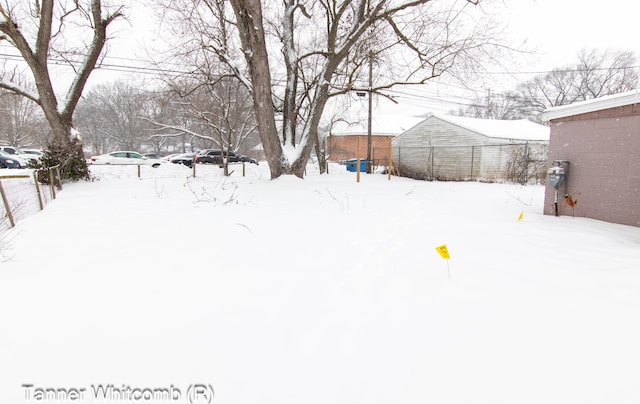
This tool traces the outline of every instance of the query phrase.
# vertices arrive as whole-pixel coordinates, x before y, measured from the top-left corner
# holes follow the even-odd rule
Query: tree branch
[[[92,0],[91,5],[91,12],[94,23],[93,34],[93,38],[87,54],[68,91],[62,113],[63,118],[70,119],[75,109],[90,75],[95,68],[98,60],[106,42],[106,32],[108,25],[116,19],[123,16],[122,7],[117,10],[112,14],[103,19],[102,14],[102,7],[101,0]]]
[[[0,81],[0,87],[18,95],[23,96],[36,103],[40,106],[40,101],[38,96],[23,88],[13,83],[9,82]]]
[[[181,133],[175,134],[162,134],[152,135],[148,138],[165,137],[176,137],[181,136],[184,134],[188,134],[198,138],[209,140],[218,143],[217,139],[211,136],[203,135],[197,132],[192,131],[188,129],[174,125],[162,123],[146,117],[139,118],[142,119],[155,125],[159,127],[158,130],[162,130],[169,129],[177,131]]]

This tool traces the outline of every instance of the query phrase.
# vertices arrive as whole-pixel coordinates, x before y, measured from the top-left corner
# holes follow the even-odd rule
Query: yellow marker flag
[[[524,212],[522,211],[518,218],[518,221],[522,221],[523,220]]]
[[[450,257],[446,244],[444,244],[435,248],[437,251],[443,259],[450,259]]]

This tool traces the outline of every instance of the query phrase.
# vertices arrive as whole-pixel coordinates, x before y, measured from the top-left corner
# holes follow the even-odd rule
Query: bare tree
[[[507,120],[516,119],[524,119],[528,117],[519,107],[520,104],[517,92],[510,91],[510,92],[491,94],[490,91],[486,97],[476,97],[471,104],[454,111],[448,112],[452,115],[465,116],[474,118]]]
[[[494,94],[488,92],[487,96],[477,97],[468,105],[450,113],[456,115],[490,119],[529,119],[536,122],[541,122],[541,114],[548,108],[632,90],[636,88],[638,81],[636,59],[633,53],[626,51],[613,51],[581,50],[577,56],[577,61],[574,65],[556,68],[544,74],[538,75],[529,80],[518,85],[515,90]]]
[[[256,125],[255,120],[251,107],[251,99],[247,89],[234,80],[228,77],[221,77],[213,81],[196,79],[189,82],[169,82],[172,93],[176,95],[174,106],[191,126],[190,130],[195,138],[202,140],[205,148],[213,147],[235,151],[242,149],[245,142],[255,131]]]
[[[18,147],[27,145],[36,146],[41,146],[46,144],[46,130],[43,126],[43,118],[42,113],[37,104],[25,97],[18,95],[13,92],[0,88],[0,141],[10,145]],[[0,81],[8,79],[24,88],[33,90],[33,86],[27,84],[17,68],[8,68],[5,62],[0,73]]]
[[[89,148],[93,154],[102,154],[113,150],[116,146],[115,140],[107,135],[109,123],[104,114],[102,101],[99,97],[95,97],[91,90],[83,98],[78,105],[75,115],[75,124],[78,129],[83,135],[83,141],[85,148]]]
[[[148,140],[152,127],[144,118],[156,101],[153,93],[133,86],[123,81],[100,84],[87,93],[78,107],[76,119],[78,125],[85,137],[89,138],[95,152],[107,152],[114,148],[129,150],[140,150],[142,145],[151,144]]]
[[[37,105],[27,98],[19,96],[14,93],[0,90],[0,142],[17,147],[22,146],[27,146],[42,147],[46,142],[45,134],[46,130],[43,116]]]
[[[189,136],[190,142],[203,148],[217,148],[229,151],[240,151],[244,154],[251,154],[252,149],[260,142],[256,141],[256,121],[249,86],[237,79],[241,73],[231,64],[225,63],[215,50],[227,48],[228,34],[227,30],[228,22],[225,17],[225,1],[221,0],[192,1],[188,0],[170,0],[165,2],[161,18],[170,22],[167,42],[172,43],[162,60],[158,62],[158,66],[175,65],[182,68],[167,71],[163,79],[173,96],[173,105],[181,120],[172,123],[166,119],[153,120],[159,130],[174,130],[173,136]],[[181,39],[180,45],[174,46],[176,38]],[[155,137],[167,137],[166,133]]]
[[[77,138],[73,136],[73,114],[78,103],[91,72],[95,69],[107,39],[107,27],[117,18],[122,16],[121,7],[109,10],[103,5],[101,0],[73,0],[56,2],[52,0],[17,1],[5,0],[0,5],[0,41],[5,41],[17,50],[26,64],[34,82],[36,93],[29,91],[12,81],[0,81],[0,87],[28,98],[36,103],[41,107],[52,132],[51,147],[62,150],[64,164],[64,155],[82,157],[82,150]],[[75,74],[63,100],[57,99],[49,67],[52,58],[69,62]],[[62,171],[69,177],[78,178],[87,175],[86,165],[79,167],[77,162],[85,160],[74,157],[74,173],[67,172],[63,163]],[[89,41],[78,40],[85,31],[91,32]],[[75,41],[81,43],[76,47],[71,46]]]
[[[172,120],[165,116],[159,116],[155,118],[149,117],[145,119],[155,125],[158,134],[152,135],[151,139],[164,139],[188,136],[190,145],[192,149],[198,146],[202,148],[218,148],[228,151],[240,151],[244,154],[250,154],[250,149],[259,143],[254,140],[256,132],[255,118],[252,112],[250,97],[247,89],[236,80],[226,77],[220,77],[213,81],[194,76],[189,80],[172,79],[166,81],[170,89],[166,91],[171,94],[171,107],[174,111]],[[227,169],[225,164],[225,174]]]
[[[628,51],[613,51],[581,50],[578,54],[578,62],[574,65],[561,68],[556,68],[545,74],[539,75],[517,87],[517,107],[523,114],[527,114],[532,120],[539,121],[542,113],[547,108],[565,105],[594,98],[633,90],[637,87],[638,77],[635,65],[636,59],[633,53]]]
[[[633,90],[637,88],[638,78],[635,66],[636,58],[632,52],[626,51],[615,51],[607,50],[600,52],[594,49],[589,50],[583,49],[578,53],[577,78],[580,84],[579,89],[580,98],[584,100],[595,98],[602,96]]]
[[[308,160],[318,138],[318,126],[329,99],[358,89],[382,95],[384,90],[399,84],[420,84],[461,66],[470,70],[481,57],[490,57],[488,50],[497,48],[493,30],[498,25],[489,18],[480,18],[482,11],[479,0],[454,1],[440,0],[325,0],[321,1],[287,0],[272,2],[263,9],[261,0],[203,0],[195,1],[173,0],[168,2],[171,10],[189,16],[192,27],[180,26],[182,34],[188,38],[180,46],[198,51],[201,57],[222,62],[221,76],[233,75],[250,90],[261,142],[274,179],[285,173],[302,177]],[[370,57],[378,62],[376,82],[372,87],[363,82]]]
[[[153,122],[163,121],[164,122],[171,122],[176,120],[180,113],[174,107],[174,97],[163,86],[152,91],[146,91],[146,96],[141,107],[140,116],[137,118],[144,121],[145,131],[145,143],[149,146],[156,152],[160,152],[180,150],[186,152],[184,136],[165,136],[164,134],[172,134],[173,130],[159,130],[157,126]],[[163,134],[163,136],[156,136],[159,134]]]

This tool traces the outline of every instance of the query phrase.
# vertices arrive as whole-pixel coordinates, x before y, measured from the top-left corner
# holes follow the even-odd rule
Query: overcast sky
[[[526,39],[529,47],[537,50],[537,56],[528,58],[525,65],[514,67],[514,71],[545,71],[574,62],[578,51],[583,48],[612,49],[621,49],[634,51],[640,56],[640,42],[633,28],[637,23],[640,6],[633,0],[610,0],[598,3],[581,0],[504,0],[501,14],[508,23],[508,36],[516,43]],[[139,1],[129,1],[131,26],[122,23],[117,30],[117,37],[112,42],[111,56],[130,56],[133,45],[140,45],[143,39],[147,44],[151,44],[158,28],[148,23],[154,19]],[[146,32],[146,34],[136,36],[136,32]]]
[[[510,69],[514,74],[508,76],[488,74],[485,79],[474,86],[472,91],[453,97],[449,95],[457,89],[444,85],[431,85],[424,89],[413,88],[397,95],[400,105],[394,105],[379,99],[376,103],[376,115],[380,118],[373,124],[385,131],[393,129],[388,123],[398,123],[404,131],[416,121],[409,116],[406,121],[398,117],[435,112],[444,113],[470,102],[475,95],[485,95],[487,91],[499,92],[511,89],[519,82],[532,78],[535,72],[543,72],[575,63],[578,51],[584,48],[603,50],[630,50],[640,56],[640,42],[632,29],[637,23],[638,15],[636,2],[632,0],[612,0],[597,3],[578,0],[498,0],[500,18],[504,18],[507,26],[507,36],[515,45],[526,41],[526,48],[536,49],[536,55],[527,56],[517,65]],[[152,20],[139,2],[131,1],[134,14],[131,21],[134,25]],[[366,116],[366,99],[352,99],[352,108],[361,110],[353,115]],[[152,42],[155,35],[145,35],[148,45]],[[125,38],[127,44],[131,44],[131,36],[119,34]],[[135,26],[131,30],[141,29]]]
[[[578,50],[585,48],[631,50],[640,56],[640,42],[635,32],[640,8],[635,0],[610,0],[603,2],[587,2],[583,0],[510,0],[508,16],[511,31],[528,39],[533,46],[539,46],[539,60],[533,62],[538,69],[548,70],[574,61]]]
[[[489,90],[495,92],[513,88],[514,83],[527,80],[535,75],[528,72],[544,72],[555,68],[575,64],[580,49],[615,50],[626,50],[634,52],[640,59],[640,40],[635,32],[638,22],[640,6],[635,0],[609,0],[605,2],[587,2],[583,0],[505,0],[503,12],[499,13],[506,19],[508,37],[515,43],[526,41],[527,48],[537,49],[536,55],[528,56],[517,66],[512,69],[515,74],[511,76],[497,75],[487,75],[482,83],[478,83],[474,88],[477,94],[484,95]],[[390,114],[399,114],[409,111],[421,111],[446,112],[459,106],[456,102],[463,104],[474,94],[468,92],[459,98],[450,98],[451,102],[439,103],[433,99],[444,98],[452,88],[440,85],[430,87],[428,96],[421,100],[413,96],[405,98],[406,102],[398,106],[389,105],[385,109],[391,111]]]
[[[474,85],[475,94],[486,94],[488,90],[497,92],[512,88],[514,84],[532,77],[531,72],[542,72],[574,63],[578,52],[581,48],[629,50],[640,56],[640,42],[634,32],[638,17],[636,1],[630,0],[612,0],[597,3],[580,0],[503,0],[500,15],[508,25],[508,36],[515,44],[525,40],[529,49],[537,49],[537,54],[526,58],[520,65],[514,65],[511,70],[514,74],[509,77],[498,75],[487,75],[483,82]],[[119,21],[111,33],[114,37],[109,44],[110,51],[107,64],[123,66],[143,66],[140,59],[144,57],[143,44],[152,45],[159,28],[154,24],[155,16],[141,1],[127,0],[129,22]],[[410,90],[419,94],[406,94],[399,97],[402,101],[401,111],[422,112],[430,110],[442,112],[458,108],[456,104],[443,103],[439,101],[455,90],[445,85],[430,86],[427,91]],[[124,68],[125,71],[102,70],[93,73],[89,83],[89,89],[97,83],[130,77],[131,68]],[[469,102],[474,93],[468,93],[455,101],[462,103]],[[4,46],[0,49],[6,52],[8,48]],[[139,83],[139,75],[135,80]]]

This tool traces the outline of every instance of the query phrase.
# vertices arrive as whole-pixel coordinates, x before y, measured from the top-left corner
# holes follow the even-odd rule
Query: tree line
[[[501,93],[491,94],[489,91],[485,97],[478,97],[468,106],[450,112],[457,115],[491,119],[528,119],[542,124],[542,114],[546,109],[637,89],[638,83],[638,69],[635,53],[624,50],[613,50],[583,49],[578,51],[575,62],[569,65],[559,66],[548,72],[540,74],[517,85],[514,89]]]
[[[83,150],[104,151],[113,148],[164,148],[225,147],[233,150],[261,145],[273,179],[286,173],[301,177],[312,152],[323,157],[320,139],[328,105],[339,104],[340,97],[351,92],[365,92],[391,98],[385,91],[399,85],[422,85],[445,76],[465,81],[473,71],[501,59],[502,53],[514,51],[500,35],[499,13],[488,13],[492,0],[449,1],[445,0],[326,0],[320,1],[286,0],[277,3],[248,0],[161,0],[153,3],[163,22],[160,35],[168,46],[154,51],[152,59],[158,65],[182,66],[174,71],[167,70],[160,85],[134,86],[121,82],[104,84],[85,90],[91,72],[99,67],[105,55],[109,27],[126,17],[127,8],[116,0],[0,1],[0,43],[14,47],[27,68],[5,63],[0,72],[0,114],[9,118],[1,120],[0,137],[11,143],[33,143],[37,137],[69,179],[87,176]],[[491,95],[456,113],[494,118],[528,118],[539,121],[540,112],[549,107],[636,88],[637,75],[633,67],[636,59],[632,53],[589,50],[579,54],[576,68],[563,67],[521,84],[513,92]],[[63,95],[55,92],[52,62],[67,63],[74,75]],[[376,77],[370,77],[371,64],[376,63]]]

